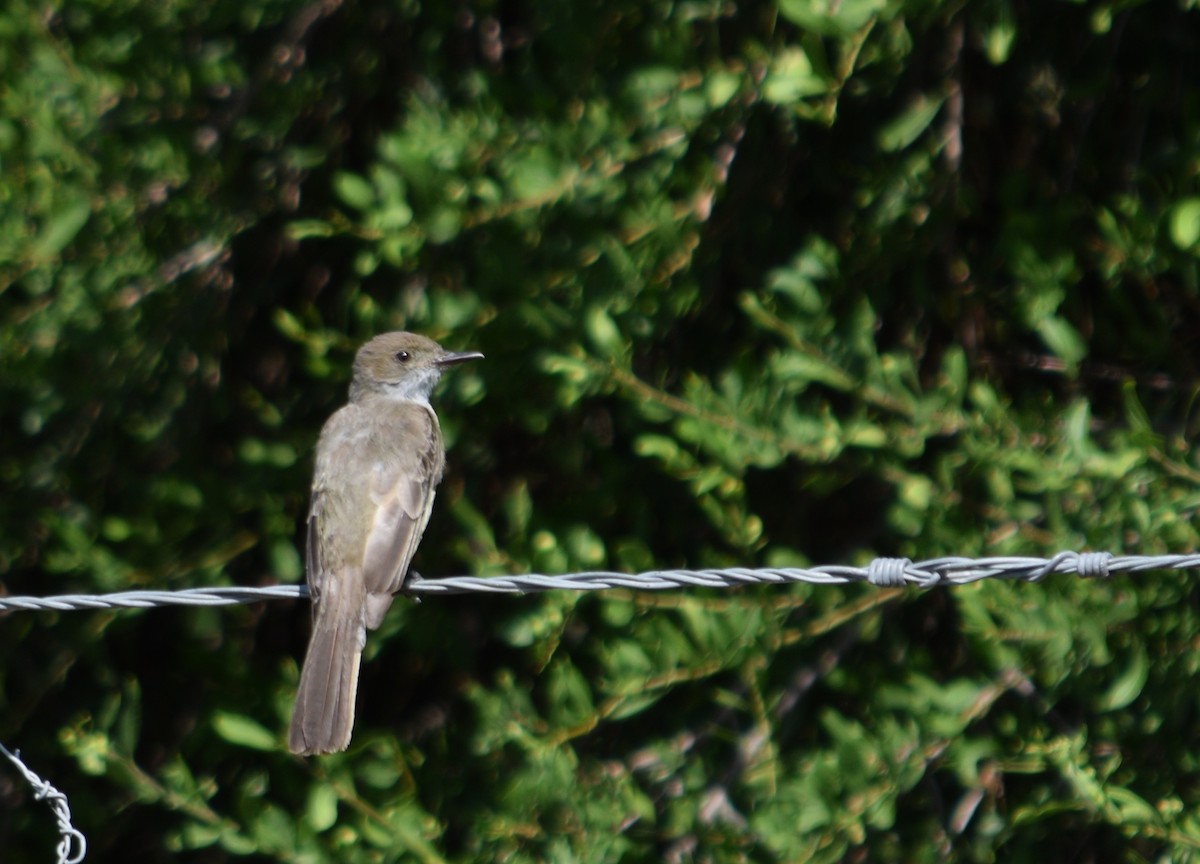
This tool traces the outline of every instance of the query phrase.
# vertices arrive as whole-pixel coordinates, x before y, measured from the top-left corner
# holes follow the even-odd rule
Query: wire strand
[[[554,590],[590,591],[617,588],[658,591],[680,588],[721,588],[760,584],[803,583],[817,585],[871,584],[880,587],[915,587],[926,589],[944,585],[963,585],[989,578],[1036,583],[1051,575],[1076,575],[1082,578],[1106,579],[1119,573],[1137,573],[1153,570],[1183,570],[1200,568],[1200,555],[1116,556],[1106,552],[1063,552],[1049,559],[1029,557],[994,557],[986,558],[946,557],[917,562],[904,558],[879,558],[864,567],[839,565],[797,568],[668,569],[634,574],[609,571],[590,571],[556,576],[539,574],[493,577],[460,576],[427,580],[412,572],[402,592],[414,597],[473,593],[520,594]],[[301,599],[309,597],[306,585],[282,585],[262,587],[223,587],[119,592],[105,595],[65,595],[46,597],[0,597],[0,611],[56,611],[173,606],[217,606],[250,603],[273,599]]]
[[[1079,553],[1063,551],[1049,559],[1029,557],[994,557],[988,558],[944,557],[915,563],[906,558],[878,558],[863,567],[833,565],[804,568],[669,569],[633,574],[610,571],[590,571],[556,576],[537,574],[501,577],[457,577],[425,579],[411,572],[402,592],[414,597],[473,593],[516,594],[555,590],[591,591],[618,588],[657,591],[691,587],[719,588],[761,584],[804,583],[818,585],[871,584],[880,587],[913,586],[926,589],[944,585],[964,585],[990,578],[1037,582],[1057,573],[1088,578],[1108,578],[1117,573],[1137,573],[1152,570],[1180,570],[1200,568],[1200,555],[1116,556],[1106,552]],[[263,587],[212,587],[170,591],[158,590],[130,591],[101,595],[72,595],[0,598],[0,611],[56,611],[128,608],[142,609],[166,606],[217,606],[249,603],[275,599],[304,599],[310,595],[306,585],[279,585]],[[27,768],[18,756],[0,745],[0,752],[16,765],[39,799],[48,801],[58,821],[60,841],[57,847],[58,864],[80,864],[86,852],[86,837],[72,826],[67,796]]]
[[[23,776],[35,793],[35,800],[46,800],[55,814],[60,840],[56,848],[58,864],[80,864],[86,855],[86,839],[83,833],[73,827],[69,804],[66,795],[28,768],[21,759],[19,750],[11,752],[0,743],[0,752],[12,762]]]

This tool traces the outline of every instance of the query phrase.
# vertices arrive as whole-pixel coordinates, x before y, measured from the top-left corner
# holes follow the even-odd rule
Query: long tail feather
[[[289,732],[289,748],[293,753],[305,755],[345,750],[350,740],[354,718],[360,659],[365,637],[362,605],[342,603],[318,610],[308,651],[302,670]]]

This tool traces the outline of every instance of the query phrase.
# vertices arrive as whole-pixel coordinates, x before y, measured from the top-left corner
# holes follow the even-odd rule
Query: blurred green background
[[[0,20],[0,591],[26,595],[296,581],[313,443],[321,423],[343,400],[354,348],[373,333],[405,327],[488,357],[449,376],[436,397],[451,456],[417,568],[426,576],[865,562],[876,556],[1047,555],[1065,549],[1151,554],[1197,550],[1200,461],[1192,448],[1200,421],[1200,11],[1195,0],[1075,2],[1000,0],[582,0],[572,3],[389,0],[7,0]],[[93,861],[513,862],[1190,861],[1200,848],[1200,605],[1193,574],[1153,572],[1096,583],[1061,576],[1037,585],[991,583],[927,592],[809,586],[400,601],[367,646],[355,740],[348,754],[302,761],[286,754],[283,734],[310,622],[306,603],[276,602],[242,608],[9,614],[0,619],[0,739],[67,794]],[[10,767],[0,763],[0,859],[50,861],[54,822]]]

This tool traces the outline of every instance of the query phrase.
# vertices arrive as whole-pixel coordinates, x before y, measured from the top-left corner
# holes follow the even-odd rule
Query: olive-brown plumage
[[[313,609],[313,632],[300,680],[289,733],[289,750],[302,755],[340,751],[349,745],[353,724],[359,665],[367,630],[379,627],[395,593],[402,588],[411,561],[427,523],[445,463],[439,422],[429,403],[430,393],[446,366],[483,356],[477,353],[450,353],[425,336],[395,331],[375,337],[359,349],[348,403],[327,420],[318,442],[308,522],[306,564]]]

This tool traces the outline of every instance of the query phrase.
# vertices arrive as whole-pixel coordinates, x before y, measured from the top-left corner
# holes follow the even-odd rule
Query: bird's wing
[[[428,424],[437,424],[431,411],[421,411],[408,431],[415,439],[428,441],[428,451],[400,463],[380,462],[373,467],[370,477],[370,494],[375,506],[374,518],[366,539],[363,557],[363,580],[368,597],[378,598],[368,611],[368,628],[377,626],[390,602],[390,597],[402,588],[412,559],[429,519],[436,487],[441,475],[442,459],[440,436],[435,426],[431,430]],[[421,427],[418,435],[413,426]]]
[[[315,621],[317,610],[317,604],[322,596],[326,575],[319,538],[319,528],[323,513],[323,493],[319,490],[314,489],[312,495],[307,523],[306,552],[306,573],[312,607],[312,613]]]
[[[367,536],[363,560],[364,585],[368,594],[392,595],[401,588],[410,563],[420,540],[426,518],[425,513],[431,502],[431,484],[415,479],[410,473],[378,467],[372,472],[371,485],[372,496],[376,503],[374,518]]]
[[[356,471],[353,458],[361,449],[360,437],[354,434],[361,421],[357,406],[350,404],[340,409],[331,416],[323,428],[317,449],[308,517],[305,555],[307,578],[315,620],[318,610],[318,604],[332,592],[339,590],[344,598],[347,588],[337,570],[344,570],[347,564],[357,564],[357,556],[347,555],[347,545],[354,545],[346,527],[347,496],[353,492],[352,479]],[[331,526],[337,528],[340,522],[340,530],[330,533]]]

